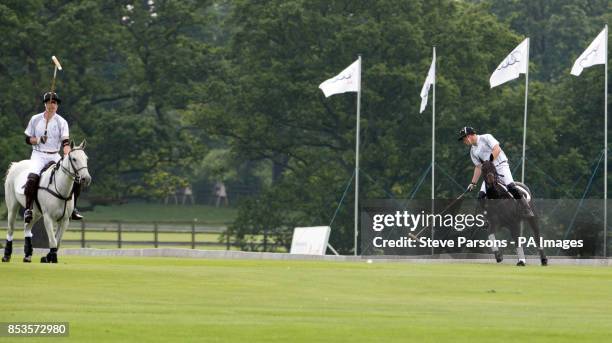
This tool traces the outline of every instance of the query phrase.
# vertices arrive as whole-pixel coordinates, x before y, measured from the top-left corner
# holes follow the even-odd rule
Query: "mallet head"
[[[56,57],[57,56],[52,56],[52,60],[57,68],[57,69],[62,70],[62,67],[59,61]]]

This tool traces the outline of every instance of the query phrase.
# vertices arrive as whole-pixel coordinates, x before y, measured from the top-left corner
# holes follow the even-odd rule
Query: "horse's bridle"
[[[81,182],[81,177],[78,172],[84,169],[88,169],[88,167],[86,166],[77,169],[72,160],[70,157],[72,152],[76,151],[77,150],[84,150],[80,148],[74,148],[68,153],[67,157],[69,161],[71,169],[75,172],[72,172],[64,167],[62,163],[60,163],[60,166],[61,170],[74,180],[74,182],[78,183],[79,185]]]

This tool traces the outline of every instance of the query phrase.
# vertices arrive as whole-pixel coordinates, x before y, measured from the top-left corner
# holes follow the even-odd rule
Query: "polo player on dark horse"
[[[534,233],[535,238],[538,244],[542,265],[547,265],[547,259],[542,249],[539,245],[540,237],[537,219],[529,203],[531,196],[529,189],[524,185],[513,180],[509,166],[509,162],[498,141],[490,134],[478,135],[472,127],[465,126],[461,129],[459,135],[459,141],[470,147],[470,157],[475,166],[472,179],[466,190],[468,192],[474,189],[481,175],[485,177],[478,195],[479,203],[483,210],[487,207],[487,217],[489,221],[489,239],[494,241],[496,228],[500,226],[508,226],[517,247],[518,266],[524,266],[526,262],[523,248],[519,246],[517,239],[520,232],[520,221],[525,218],[529,223]],[[503,258],[501,251],[495,245],[493,249],[497,262],[501,262]],[[503,199],[486,203],[484,199]]]

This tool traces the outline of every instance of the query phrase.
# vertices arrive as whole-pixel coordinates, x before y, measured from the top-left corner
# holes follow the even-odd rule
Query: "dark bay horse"
[[[548,260],[540,244],[540,232],[537,215],[525,217],[522,213],[519,203],[500,181],[500,178],[492,161],[483,161],[481,168],[486,188],[486,199],[485,203],[486,211],[486,216],[489,222],[489,239],[495,240],[494,236],[498,227],[504,227],[508,228],[515,243],[519,261],[516,266],[525,266],[525,257],[523,249],[518,243],[518,238],[520,234],[520,224],[524,219],[529,223],[536,241],[542,265],[546,267]],[[525,185],[519,182],[515,182],[515,184],[525,198],[534,213],[531,201],[532,197],[529,188]],[[498,263],[503,260],[503,255],[499,249],[493,248]]]

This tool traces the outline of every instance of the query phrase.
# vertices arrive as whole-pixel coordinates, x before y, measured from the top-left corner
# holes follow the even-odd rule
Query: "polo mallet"
[[[466,190],[462,193],[454,200],[442,211],[438,214],[442,215],[443,214],[451,208],[469,192],[470,191]],[[410,233],[409,232],[408,236],[415,240],[420,236],[422,232],[430,227],[431,226],[427,226],[423,228],[416,234]]]
[[[55,92],[56,75],[58,70],[62,71],[62,67],[59,61],[56,57],[57,56],[52,56],[51,58],[54,64],[54,71],[50,92],[50,99],[51,101],[53,99],[53,95]],[[48,121],[46,121],[44,134],[41,140],[43,144],[46,142],[47,134]]]

